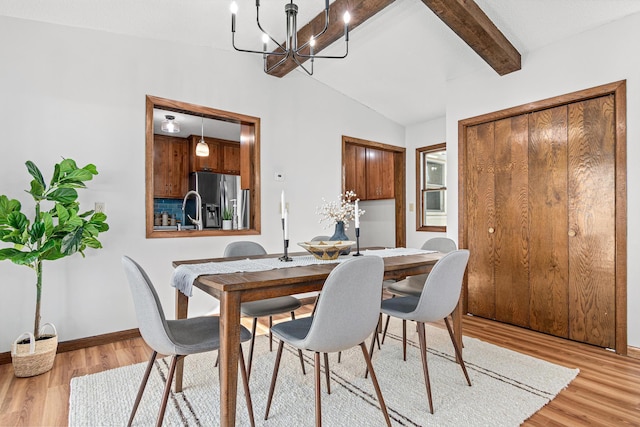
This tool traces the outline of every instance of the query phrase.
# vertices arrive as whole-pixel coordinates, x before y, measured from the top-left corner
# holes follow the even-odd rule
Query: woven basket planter
[[[13,344],[11,354],[15,377],[29,377],[38,375],[46,372],[52,369],[57,349],[58,341],[57,332],[54,325],[48,323],[42,326],[40,337],[37,341],[31,332],[23,334],[16,339]],[[50,326],[53,330],[53,334],[43,334],[42,332],[46,326]],[[26,341],[25,343],[20,343]]]

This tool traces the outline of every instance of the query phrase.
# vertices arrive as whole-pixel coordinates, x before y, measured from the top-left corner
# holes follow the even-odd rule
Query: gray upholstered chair
[[[356,345],[360,346],[367,366],[370,371],[374,387],[387,424],[390,426],[390,419],[364,341],[376,329],[381,301],[380,296],[384,268],[383,259],[373,256],[365,256],[345,261],[334,268],[326,280],[314,316],[277,324],[271,329],[273,334],[280,339],[265,415],[265,421],[268,417],[275,388],[284,342],[300,349],[306,349],[314,352],[316,426],[321,425],[320,354],[345,350]]]
[[[438,321],[443,319],[453,344],[455,353],[460,364],[467,382],[471,386],[470,380],[459,348],[454,338],[453,332],[448,318],[454,310],[459,301],[463,278],[469,257],[469,250],[457,250],[447,254],[436,263],[426,279],[423,289],[419,297],[409,296],[389,299],[382,301],[381,312],[390,316],[401,318],[404,323],[408,320],[417,322],[421,356],[425,383],[429,404],[430,412],[434,413],[427,363],[427,353],[425,331],[425,323]]]
[[[241,304],[241,314],[247,317],[253,317],[250,348],[247,365],[250,377],[251,373],[257,322],[258,318],[263,317],[269,317],[269,328],[271,328],[273,321],[272,315],[285,313],[289,312],[292,319],[295,319],[294,310],[301,308],[301,301],[292,296],[284,296],[269,299],[247,302]],[[267,254],[266,250],[258,243],[250,241],[237,241],[227,245],[224,251],[224,257],[256,256]],[[302,352],[299,349],[299,356],[303,373],[306,374]],[[272,351],[272,337],[270,333],[269,337],[270,343],[270,351]]]
[[[140,333],[145,341],[153,350],[144,375],[128,422],[128,427],[132,424],[157,355],[173,355],[169,372],[166,382],[157,420],[157,427],[162,425],[171,386],[177,363],[187,355],[211,351],[219,349],[220,344],[219,335],[219,318],[212,316],[197,317],[178,320],[167,320],[154,286],[145,271],[131,258],[124,256],[122,262],[131,290],[135,307]],[[239,361],[244,387],[245,394],[251,425],[255,424],[246,368],[242,354],[241,345]],[[248,341],[250,337],[249,331],[241,326],[241,341]]]
[[[413,296],[418,297],[421,295],[428,273],[408,277],[402,280],[390,284],[384,288],[394,296]],[[443,253],[448,253],[457,249],[456,243],[451,239],[442,237],[438,237],[427,240],[423,245],[421,249],[426,250],[434,250]],[[405,361],[406,359],[406,320],[403,324],[403,355]],[[390,316],[387,316],[382,338],[382,343],[384,343],[389,323]]]

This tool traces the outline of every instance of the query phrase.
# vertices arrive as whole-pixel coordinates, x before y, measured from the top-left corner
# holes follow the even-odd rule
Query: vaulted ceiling
[[[486,67],[493,68],[497,74],[503,75],[525,67],[527,54],[538,48],[636,13],[640,13],[640,0],[478,0],[379,0],[335,0],[331,16],[337,17],[344,8],[351,10],[352,20],[348,58],[341,60],[315,60],[313,77],[293,75],[301,70],[283,68],[277,72],[285,78],[314,78],[399,123],[406,125],[445,115],[446,81]],[[216,49],[231,50],[229,1],[193,0],[182,2],[171,0],[0,0],[0,15],[15,17],[116,33],[211,47],[213,56]],[[236,41],[251,49],[261,49],[260,35],[255,25],[255,2],[251,0],[236,0],[239,6]],[[261,0],[261,20],[274,37],[284,41],[284,0]],[[323,0],[297,0],[299,29],[318,15],[324,7]],[[340,26],[330,42],[324,43],[322,55],[341,55],[344,50],[340,19],[333,19]],[[256,67],[262,67],[262,60],[256,54]]]

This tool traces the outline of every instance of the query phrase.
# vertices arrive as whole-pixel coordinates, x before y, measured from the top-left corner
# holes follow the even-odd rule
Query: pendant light
[[[196,156],[203,157],[208,157],[209,155],[209,147],[207,143],[205,142],[204,137],[204,116],[202,116],[202,121],[201,138],[199,142],[197,143],[195,152]]]

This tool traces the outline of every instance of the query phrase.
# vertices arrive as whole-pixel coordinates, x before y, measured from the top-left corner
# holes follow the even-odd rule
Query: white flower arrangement
[[[339,194],[339,201],[330,201],[328,202],[322,197],[323,204],[316,208],[316,213],[321,216],[320,223],[327,221],[326,229],[340,221],[345,223],[345,230],[348,229],[349,221],[355,218],[355,202],[360,200],[356,198],[356,193],[352,191],[348,191],[343,194]],[[366,210],[358,209],[359,216],[362,216]]]

